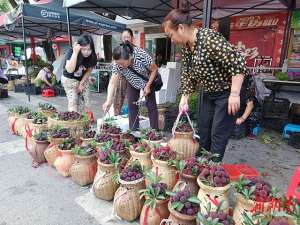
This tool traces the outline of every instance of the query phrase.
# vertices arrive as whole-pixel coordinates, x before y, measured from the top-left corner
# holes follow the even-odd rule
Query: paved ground
[[[34,109],[39,102],[51,102],[61,111],[66,110],[67,99],[63,97],[50,98],[46,99],[39,96],[34,96],[29,104],[27,97],[23,94],[10,93],[10,98],[0,101],[0,135],[0,225],[70,225],[101,224],[105,225],[116,224],[127,224],[122,221],[116,220],[108,220],[112,211],[112,203],[95,199],[90,191],[90,187],[86,187],[82,188],[75,184],[68,178],[63,178],[57,174],[54,169],[44,165],[36,169],[31,167],[31,161],[28,153],[24,149],[24,141],[22,138],[10,135],[8,130],[7,121],[7,110],[10,106],[19,105],[27,105]],[[300,153],[283,142],[279,134],[275,132],[265,131],[261,137],[255,140],[251,140],[245,139],[237,141],[230,141],[224,160],[227,163],[248,163],[256,168],[265,175],[272,184],[278,186],[282,191],[286,191],[292,172],[300,162]],[[100,108],[106,96],[102,94],[93,94],[92,103],[94,112],[97,119],[101,116]]]

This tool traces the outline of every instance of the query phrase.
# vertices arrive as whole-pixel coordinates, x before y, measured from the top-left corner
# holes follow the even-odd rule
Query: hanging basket
[[[117,171],[117,168],[112,164],[107,164],[101,163],[98,159],[97,164],[98,162],[98,167],[97,171],[92,188],[94,194],[97,198],[109,201],[113,200],[115,193],[119,186],[117,182],[114,182],[112,178]]]
[[[202,204],[206,205],[211,204],[211,210],[214,211],[218,208],[219,204],[223,201],[223,203],[222,210],[228,212],[229,208],[229,194],[230,184],[227,185],[223,187],[212,187],[204,184],[198,177],[197,181],[200,188],[198,193],[198,197]],[[200,210],[200,211],[203,210],[203,206]]]
[[[177,159],[181,159],[183,160],[191,157],[195,157],[196,153],[199,148],[199,144],[197,140],[193,138],[193,132],[176,132],[176,130],[173,136],[168,143],[168,144],[172,150],[176,152],[177,158]]]
[[[96,154],[92,154],[94,155],[87,156],[83,156],[75,155],[75,162],[72,166],[69,171],[73,181],[81,186],[84,186],[93,183],[95,175],[96,175],[97,167],[97,161]]]
[[[135,181],[128,182],[121,180],[119,180],[121,186],[118,189],[115,194],[113,207],[114,205],[114,210],[119,217],[127,221],[133,221],[138,218],[141,212],[143,206],[144,200],[139,198],[139,191],[145,188],[145,182],[144,178],[142,178]]]

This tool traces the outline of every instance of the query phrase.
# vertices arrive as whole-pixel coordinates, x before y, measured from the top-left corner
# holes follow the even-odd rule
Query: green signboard
[[[291,23],[291,27],[294,28],[300,28],[300,11],[294,11],[293,14]]]
[[[22,48],[20,47],[15,46],[13,50],[14,54],[16,57],[20,57],[21,56]]]

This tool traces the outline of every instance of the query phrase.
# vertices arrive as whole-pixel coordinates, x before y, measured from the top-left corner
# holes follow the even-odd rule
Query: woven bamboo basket
[[[100,199],[106,200],[109,201],[113,200],[115,193],[119,186],[117,182],[113,181],[113,179],[112,178],[117,171],[117,168],[112,164],[107,164],[101,163],[99,160],[97,161],[98,165],[97,174],[96,174],[92,188],[95,196]]]
[[[145,182],[144,178],[142,178],[135,181],[128,182],[120,180],[121,181],[119,181],[121,185],[118,189],[115,194],[114,203],[114,209],[117,215],[121,218],[127,221],[133,221],[138,218],[141,212],[143,206],[144,200],[139,198],[139,191],[145,188]]]

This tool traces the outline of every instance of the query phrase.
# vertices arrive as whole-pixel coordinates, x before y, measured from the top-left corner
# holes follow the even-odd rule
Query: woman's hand
[[[105,100],[107,101],[103,104],[102,108],[105,113],[108,112],[112,104],[112,102],[108,100]]]
[[[186,111],[188,110],[188,102],[189,96],[187,95],[182,95],[179,105],[179,112]]]
[[[81,49],[81,45],[76,43],[75,44],[73,48],[73,51],[78,54],[79,53]]]
[[[144,96],[148,96],[151,92],[151,90],[150,85],[147,84],[144,89]]]
[[[85,86],[81,83],[80,82],[77,88],[77,93],[81,93],[83,91],[84,87]]]
[[[245,119],[242,117],[238,118],[236,121],[236,125],[240,125],[245,122]]]
[[[240,105],[240,96],[238,95],[230,95],[228,101],[228,111],[229,115],[234,115],[239,111]]]

